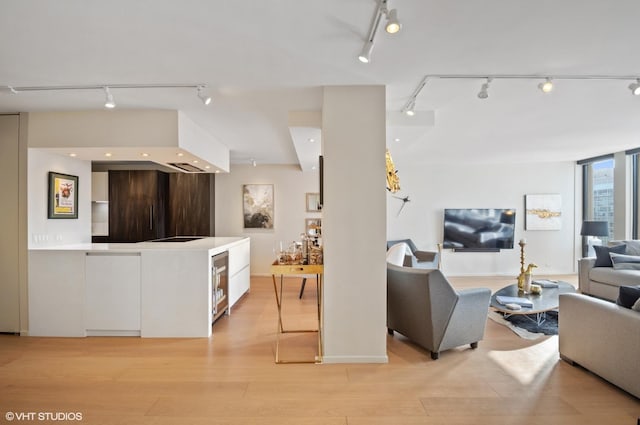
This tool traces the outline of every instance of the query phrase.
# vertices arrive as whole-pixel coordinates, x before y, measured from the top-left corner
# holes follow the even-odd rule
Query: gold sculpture
[[[524,239],[519,241],[520,251],[520,273],[517,278],[518,286],[518,291],[522,293],[529,292],[532,279],[532,270],[538,266],[533,263],[528,264],[526,270],[524,264],[525,260],[524,247],[526,243]]]
[[[388,149],[386,151],[386,174],[387,188],[391,193],[395,193],[399,191],[400,187],[399,178],[397,174],[397,170],[395,169],[391,155]]]

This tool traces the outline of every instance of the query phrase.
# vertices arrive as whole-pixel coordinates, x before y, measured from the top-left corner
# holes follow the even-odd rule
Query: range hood
[[[181,111],[171,110],[117,110],[113,111],[91,110],[70,112],[30,112],[28,118],[29,148],[35,148],[82,160],[106,162],[149,161],[184,172],[199,173],[229,172],[229,149],[212,135],[197,125]]]

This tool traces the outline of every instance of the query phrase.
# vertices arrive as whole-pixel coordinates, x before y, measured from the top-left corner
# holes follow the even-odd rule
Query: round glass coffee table
[[[539,326],[546,320],[546,312],[556,310],[559,306],[559,295],[565,293],[573,293],[577,291],[574,286],[566,282],[560,281],[544,281],[557,286],[558,287],[543,287],[541,294],[525,294],[518,291],[517,283],[504,287],[493,294],[489,305],[496,310],[504,314],[505,318],[511,315],[524,315],[532,320]],[[514,297],[523,298],[531,302],[532,306],[522,306],[520,310],[511,310],[497,300],[497,296],[506,297]]]

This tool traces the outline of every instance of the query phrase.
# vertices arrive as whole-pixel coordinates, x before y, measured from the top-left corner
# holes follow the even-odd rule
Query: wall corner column
[[[322,137],[324,164],[323,240],[324,246],[324,290],[323,297],[324,319],[324,363],[383,363],[388,361],[386,350],[386,210],[385,148],[386,144],[386,103],[384,86],[329,86],[323,90]]]

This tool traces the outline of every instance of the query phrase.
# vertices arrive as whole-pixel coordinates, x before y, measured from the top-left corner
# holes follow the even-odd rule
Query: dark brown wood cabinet
[[[168,221],[167,232],[168,236],[207,236],[212,234],[210,196],[212,175],[201,173],[194,174],[178,173],[171,173],[169,177],[169,184]]]
[[[167,237],[166,224],[169,176],[165,172],[146,170],[109,170],[109,242],[137,242]]]

